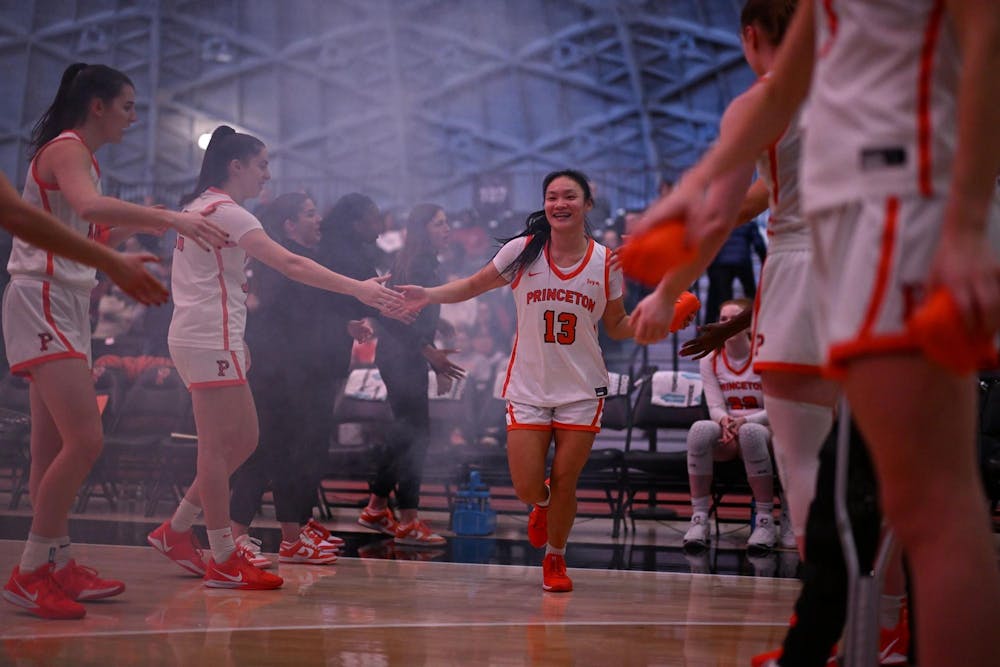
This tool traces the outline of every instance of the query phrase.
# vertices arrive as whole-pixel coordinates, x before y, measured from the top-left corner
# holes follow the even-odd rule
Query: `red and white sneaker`
[[[395,535],[395,541],[397,544],[414,546],[439,546],[447,543],[445,538],[433,532],[425,522],[415,518],[413,521],[405,524],[401,523],[397,524]]]
[[[187,571],[198,576],[205,576],[207,570],[201,547],[191,530],[181,533],[175,531],[169,526],[171,521],[167,520],[147,536],[147,542],[158,551]]]
[[[9,580],[5,586],[2,593],[5,600],[39,617],[54,620],[79,619],[85,617],[86,611],[82,605],[71,599],[55,580],[52,575],[54,567],[53,563],[46,563],[35,570],[24,575],[16,565]]]
[[[543,570],[543,582],[542,586],[543,590],[553,592],[568,592],[573,590],[572,580],[568,576],[566,572],[566,566],[564,556],[556,554],[547,554],[544,559],[542,564]]]
[[[903,614],[901,620],[892,630],[880,629],[879,665],[899,665],[908,663],[908,657],[910,641],[910,635],[907,616]]]
[[[252,537],[246,534],[244,534],[235,538],[234,542],[237,550],[242,551],[249,562],[259,569],[269,569],[272,565],[270,559],[262,555],[261,540]]]
[[[338,557],[335,552],[321,549],[318,544],[311,539],[309,535],[303,531],[295,542],[282,541],[279,550],[279,562],[322,565],[330,564],[336,561]]]
[[[527,531],[529,542],[533,547],[538,548],[545,546],[548,542],[547,525],[547,516],[548,506],[542,506],[534,505],[529,515]],[[545,485],[549,488],[549,480],[546,480]]]
[[[343,539],[334,535],[321,524],[314,519],[310,519],[302,528],[322,550],[331,548],[337,550],[343,547],[345,543]]]
[[[102,599],[114,596],[124,592],[125,584],[119,580],[102,579],[94,569],[77,564],[75,559],[70,559],[64,567],[55,569],[53,573],[53,578],[56,582],[70,598],[76,601],[86,601]]]
[[[245,590],[267,590],[276,589],[282,586],[284,580],[279,576],[265,572],[252,564],[240,550],[236,550],[224,563],[218,564],[210,557],[203,583],[206,587]]]
[[[357,522],[362,526],[395,537],[398,524],[391,510],[387,508],[381,511],[374,511],[370,508],[366,507],[358,518]]]

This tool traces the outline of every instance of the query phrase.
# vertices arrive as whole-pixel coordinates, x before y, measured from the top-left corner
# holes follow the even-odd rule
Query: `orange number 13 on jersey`
[[[570,345],[575,341],[576,333],[577,317],[574,313],[562,312],[557,314],[552,310],[544,311],[545,327],[544,341],[547,343],[556,343],[564,345]],[[558,323],[558,331],[556,331],[556,324]]]

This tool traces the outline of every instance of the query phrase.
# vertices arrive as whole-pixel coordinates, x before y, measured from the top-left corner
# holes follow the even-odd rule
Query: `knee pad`
[[[783,487],[795,536],[804,536],[809,507],[815,494],[817,472],[819,467],[819,453],[832,425],[833,419],[832,408],[813,404],[773,397],[765,397],[765,404],[773,434],[772,441],[780,479]]]
[[[687,440],[687,455],[688,471],[690,475],[701,476],[711,476],[713,469],[712,451],[720,439],[722,432],[721,427],[718,423],[708,420],[702,420],[694,423],[688,431]]]
[[[770,441],[770,430],[761,424],[751,423],[746,423],[739,427],[738,438],[741,454],[748,478],[767,476],[773,476],[773,470],[769,445]]]

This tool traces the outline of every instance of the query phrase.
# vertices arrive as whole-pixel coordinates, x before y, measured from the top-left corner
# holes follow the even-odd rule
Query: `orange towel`
[[[632,236],[618,251],[623,272],[629,277],[644,285],[652,287],[658,284],[664,275],[682,265],[694,260],[696,256],[696,249],[685,245],[685,229],[683,221],[668,221],[641,234]]]
[[[910,332],[916,339],[928,359],[960,375],[971,373],[981,368],[998,365],[998,357],[993,335],[985,332],[969,332],[963,325],[958,308],[951,293],[946,288],[937,288],[913,315],[908,324]]]
[[[675,304],[673,317],[670,326],[670,332],[674,333],[685,327],[688,319],[696,314],[701,307],[701,303],[697,296],[690,292],[686,291],[680,295]]]

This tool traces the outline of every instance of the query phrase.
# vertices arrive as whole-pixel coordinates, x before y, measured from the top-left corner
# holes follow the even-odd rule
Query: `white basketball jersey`
[[[794,235],[808,237],[809,231],[801,211],[799,189],[799,178],[801,139],[799,114],[798,111],[782,136],[757,158],[757,173],[769,190],[769,207],[768,236]]]
[[[78,289],[91,290],[96,284],[96,269],[33,246],[15,237],[8,265],[8,271],[12,277],[20,276],[52,281],[61,285]],[[65,131],[43,146],[36,154],[30,165],[22,197],[27,202],[50,213],[64,224],[81,235],[90,238],[95,236],[95,226],[79,216],[62,194],[57,184],[43,181],[38,172],[38,160],[42,153],[56,141],[77,141],[83,144],[81,137],[75,131]],[[100,170],[97,162],[91,152],[90,178],[100,194]]]
[[[951,23],[944,11],[944,0],[816,0],[816,60],[808,107],[804,115],[803,206],[809,213],[870,196],[941,195],[946,192],[956,141],[956,94],[961,62]]]
[[[547,246],[531,264],[521,270],[512,280],[511,287],[516,303],[517,331],[502,390],[503,399],[541,407],[555,407],[582,400],[602,398],[608,394],[608,376],[599,344],[597,328],[608,301],[621,297],[623,280],[620,271],[610,271],[610,250],[590,239],[584,258],[575,267],[559,268],[551,261]],[[498,271],[503,271],[527,244],[527,238],[519,238],[507,243],[492,260]]]
[[[168,343],[176,346],[218,350],[243,351],[246,314],[247,280],[245,270],[248,255],[242,248],[235,246],[205,251],[193,241],[179,235],[172,259],[172,292],[174,310],[168,334]],[[210,188],[184,207],[185,211],[202,212],[210,220],[229,233],[232,241],[237,244],[244,234],[263,227],[256,218],[222,191]]]
[[[752,370],[752,354],[739,367],[729,361],[724,348],[700,360],[700,368],[706,400],[712,419],[717,421],[724,414],[734,417],[747,417],[764,409],[763,391],[760,376]]]

